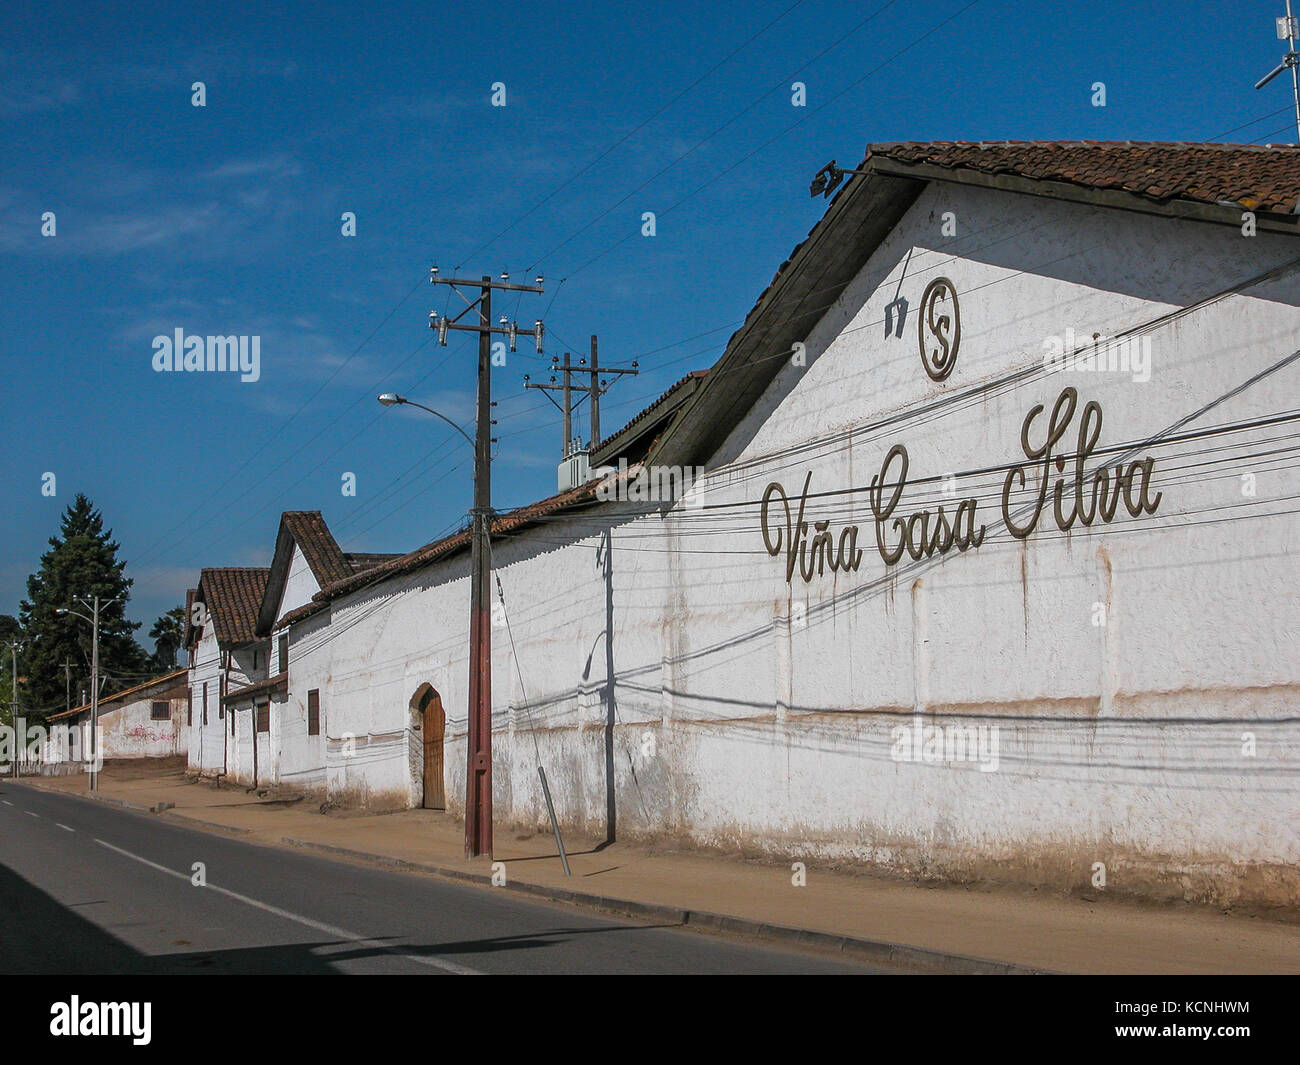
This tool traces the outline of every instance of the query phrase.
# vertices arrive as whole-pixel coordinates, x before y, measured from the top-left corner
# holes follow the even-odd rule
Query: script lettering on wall
[[[1020,443],[1027,461],[1008,468],[1001,494],[1002,521],[1012,536],[1024,540],[1036,530],[1046,509],[1062,532],[1079,524],[1109,523],[1116,517],[1121,502],[1132,517],[1155,513],[1164,493],[1151,494],[1154,457],[1088,470],[1089,460],[1098,447],[1104,414],[1098,401],[1087,401],[1079,416],[1073,452],[1059,449],[1078,410],[1078,390],[1068,386],[1057,396],[1039,443],[1035,426],[1046,407],[1038,403],[1023,420]],[[915,560],[978,548],[985,540],[986,526],[978,522],[978,498],[909,511],[902,504],[911,463],[905,444],[896,443],[889,450],[867,490],[877,551],[886,567],[900,562],[905,554]],[[833,530],[829,519],[805,521],[812,477],[808,471],[795,510],[782,484],[771,481],[762,496],[760,521],[763,543],[770,556],[785,555],[787,583],[797,572],[806,584],[827,572],[856,572],[863,559],[857,524]]]

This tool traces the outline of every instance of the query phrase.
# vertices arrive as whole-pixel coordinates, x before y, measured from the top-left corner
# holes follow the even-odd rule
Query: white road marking
[[[39,817],[39,815],[31,811],[24,811],[28,816]]]
[[[0,801],[3,801],[4,804],[8,806],[13,806],[13,803],[7,800],[1,800]]]
[[[240,902],[337,938],[345,939],[358,946],[370,946],[412,962],[433,967],[457,975],[485,975],[481,972],[443,959],[418,956],[401,952],[380,941],[371,939],[352,932],[305,917],[210,883],[205,884],[205,890],[213,891]],[[95,842],[108,849],[175,878],[191,882],[190,875],[173,870],[111,844],[96,837]]]
[[[65,830],[71,832],[76,831],[70,827],[65,825],[61,823],[56,823],[57,827]]]

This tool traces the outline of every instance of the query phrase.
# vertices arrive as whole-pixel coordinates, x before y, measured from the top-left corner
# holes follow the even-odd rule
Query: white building
[[[224,698],[229,691],[266,680],[268,667],[268,642],[255,634],[256,619],[270,571],[265,568],[209,568],[202,570],[198,586],[187,598],[187,622],[185,643],[190,655],[188,674],[189,699],[187,741],[189,771],[202,776],[227,777],[231,764],[243,767],[237,756],[241,742],[249,749],[247,762],[252,765],[252,725],[246,721],[246,735],[236,734],[234,714],[227,720]],[[258,749],[264,758],[269,756],[268,738],[259,735]]]
[[[497,822],[543,823],[539,757],[564,824],[607,835],[669,836],[809,861],[851,861],[909,875],[1086,886],[1103,874],[1108,891],[1226,903],[1293,904],[1300,895],[1300,739],[1293,708],[1300,681],[1296,433],[1300,372],[1300,150],[1211,145],[947,143],[875,146],[776,276],[707,376],[690,379],[593,452],[593,466],[640,460],[653,472],[702,466],[707,472],[684,500],[606,499],[614,483],[639,485],[637,467],[497,519],[493,547],[510,629],[493,626],[494,792]],[[453,812],[464,803],[469,539],[464,532],[321,587],[274,624],[289,637],[285,696],[295,720],[314,697],[324,740],[302,735],[279,756],[319,782],[334,800],[398,807],[444,799]]]
[[[222,689],[221,704],[229,725],[224,774],[232,781],[250,786],[287,786],[301,791],[324,790],[325,746],[319,723],[319,703],[316,694],[302,689],[290,696],[289,630],[281,619],[308,604],[323,587],[341,581],[396,556],[342,552],[319,511],[287,511],[282,514],[271,565],[258,582],[248,583],[244,593],[230,596],[232,619],[237,621],[240,636],[248,639],[242,650],[231,654],[232,663],[251,655],[250,668],[233,674]]]
[[[185,718],[187,707],[186,670],[180,669],[100,699],[97,710],[98,754],[105,760],[172,757],[185,754],[187,749]],[[50,716],[41,760],[43,773],[50,775],[85,771],[90,753],[91,706],[86,704]]]

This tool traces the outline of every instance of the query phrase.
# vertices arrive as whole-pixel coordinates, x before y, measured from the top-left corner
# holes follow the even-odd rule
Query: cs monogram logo
[[[954,369],[960,338],[960,316],[956,292],[952,283],[948,278],[940,277],[933,280],[926,288],[919,308],[918,335],[922,363],[929,377],[936,382],[945,380]]]

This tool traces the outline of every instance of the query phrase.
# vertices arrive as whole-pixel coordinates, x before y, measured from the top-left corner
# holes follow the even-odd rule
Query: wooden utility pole
[[[540,276],[536,286],[510,284],[505,273],[498,282],[485,275],[478,281],[439,277],[436,266],[431,273],[431,283],[449,285],[467,305],[454,319],[430,313],[430,327],[437,330],[440,343],[445,346],[449,330],[477,332],[479,336],[477,399],[471,553],[471,586],[466,799],[466,857],[492,854],[490,575],[489,539],[491,518],[490,485],[492,335],[508,336],[510,351],[514,351],[519,330],[516,322],[492,324],[491,296],[493,290],[543,293]],[[538,353],[542,350],[544,325],[537,320],[532,331]],[[479,298],[472,300],[461,291],[461,287],[479,287]],[[461,319],[476,311],[477,323],[461,323]]]
[[[601,440],[599,413],[600,383],[598,377],[598,341],[596,335],[591,335],[590,340],[590,355],[591,361],[589,386],[590,404],[590,446],[594,448]]]
[[[601,373],[613,376],[638,374],[637,361],[633,361],[631,369],[612,369],[600,370],[598,363],[598,338],[594,334],[590,338],[590,356],[591,364],[589,368],[579,367],[577,372],[590,374],[589,384],[587,390],[590,397],[590,414],[591,432],[590,446],[593,450],[603,441],[600,431],[599,408],[600,396],[609,389],[608,383],[600,379]]]
[[[541,390],[545,393],[559,391],[563,392],[564,444],[562,458],[567,458],[572,450],[572,391],[585,393],[590,405],[590,434],[589,446],[592,450],[601,442],[599,408],[600,397],[611,387],[608,382],[601,380],[601,374],[614,376],[639,374],[635,360],[630,369],[600,369],[598,363],[598,338],[593,334],[590,339],[590,366],[586,365],[586,359],[582,359],[579,364],[571,364],[569,353],[565,353],[563,364],[553,362],[552,371],[563,372],[563,384],[556,384],[554,376],[550,384],[531,383],[525,376],[525,387]],[[574,385],[571,377],[575,374],[586,374],[589,379],[586,385]]]
[[[563,383],[557,383],[554,374],[549,384],[531,383],[528,375],[524,375],[525,389],[540,389],[552,403],[557,403],[549,393],[553,391],[560,391],[563,397],[562,404],[556,404],[563,414],[563,427],[562,434],[563,442],[561,459],[567,458],[573,449],[572,419],[573,411],[572,392],[573,394],[572,373],[577,367],[572,364],[570,353],[566,352],[563,357],[563,363],[553,362],[552,370],[563,372]]]
[[[99,597],[95,596],[93,602],[92,668],[91,693],[91,706],[90,755],[91,759],[89,784],[92,791],[98,790],[98,770],[96,762],[99,753],[97,732],[98,722],[99,676],[99,627],[100,605]]]

